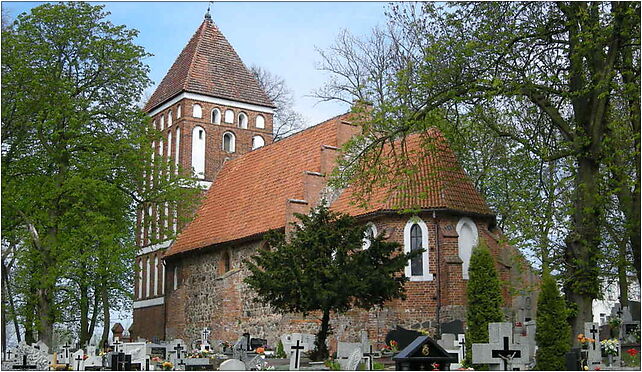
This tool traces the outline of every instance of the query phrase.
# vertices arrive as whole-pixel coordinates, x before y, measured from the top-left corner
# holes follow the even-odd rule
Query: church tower
[[[273,138],[273,114],[274,106],[251,73],[212,20],[208,11],[204,20],[145,105],[144,110],[152,119],[152,123],[163,135],[161,140],[152,144],[155,150],[155,155],[164,157],[187,170],[191,170],[201,186],[209,187],[226,160],[235,158],[271,142]],[[158,221],[160,216],[169,216],[167,225],[176,232],[180,227],[172,216],[172,211],[166,206],[145,206],[139,214],[139,254],[136,259],[139,271],[134,281],[134,322],[130,328],[131,338],[143,337],[149,340],[164,340],[165,320],[165,286],[173,283],[171,278],[165,278],[165,268],[162,262],[162,253],[173,241],[167,240],[157,244],[150,244],[150,238],[157,237],[162,233],[155,229],[157,224],[143,223],[147,221]]]

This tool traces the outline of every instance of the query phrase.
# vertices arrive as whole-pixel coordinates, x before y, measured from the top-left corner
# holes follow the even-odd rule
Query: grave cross
[[[77,361],[77,369],[75,370],[80,371],[80,362],[84,360],[83,356],[79,354],[78,355],[75,360]]]
[[[6,360],[10,361],[11,360],[11,356],[12,354],[10,349],[5,352],[5,356]]]
[[[113,342],[114,347],[114,351],[115,353],[119,353],[120,352],[119,347],[122,343],[120,342],[119,338],[115,338],[117,339]]]
[[[373,356],[374,354],[372,350],[372,345],[370,345],[368,354],[367,352],[362,355],[367,359],[368,363],[367,366],[367,370],[373,370]]]
[[[298,339],[297,338],[296,345],[292,345],[290,349],[295,351],[295,359],[294,368],[298,370],[299,369],[300,359],[300,351],[298,350],[303,350],[304,348],[304,346],[300,346],[300,340]]]
[[[591,329],[589,331],[591,332],[592,336],[592,337],[595,341],[593,343],[593,350],[596,350],[596,343],[597,343],[600,341],[596,339],[596,335],[598,331],[595,326],[595,324],[593,324]]]
[[[516,357],[518,358],[521,357],[521,350],[509,350],[509,337],[503,337],[503,349],[497,350],[492,350],[492,358],[499,358],[503,360],[504,364],[504,371],[507,371],[509,361]]]
[[[461,339],[460,339],[458,343],[460,346],[462,351],[462,355],[466,356],[465,355],[465,339],[463,338]]]
[[[65,360],[68,365],[69,363],[69,353],[70,345],[67,344],[69,343],[65,343],[65,346],[64,344],[63,348],[65,352]]]
[[[177,359],[181,359],[181,351],[185,348],[181,346],[179,342],[174,348],[177,354]]]
[[[209,346],[208,339],[209,334],[211,333],[208,327],[204,327],[201,336],[201,349],[204,350],[209,350]]]
[[[16,369],[26,370],[29,369],[34,369],[34,370],[38,367],[35,365],[28,365],[27,362],[27,355],[23,355],[23,358],[22,365],[14,365],[13,368]]]

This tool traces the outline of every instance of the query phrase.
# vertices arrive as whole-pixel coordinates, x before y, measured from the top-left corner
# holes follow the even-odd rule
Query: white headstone
[[[472,359],[473,364],[488,364],[491,370],[504,370],[508,367],[508,370],[521,369],[525,369],[528,362],[528,351],[526,345],[515,344],[512,340],[512,324],[508,322],[500,323],[489,323],[488,327],[489,331],[489,344],[472,344]]]
[[[304,346],[302,345],[300,340],[296,340],[294,344],[289,347],[290,356],[290,360],[289,369],[292,370],[299,370],[301,366],[301,361],[302,355],[304,351]]]
[[[239,360],[235,359],[229,359],[222,362],[219,367],[219,370],[223,371],[225,370],[230,371],[237,370],[241,370],[241,371],[245,370],[245,363]]]
[[[200,350],[203,351],[209,351],[211,350],[211,346],[208,341],[208,337],[211,332],[208,327],[205,327],[202,331],[201,335],[201,339]]]
[[[79,349],[72,354],[72,361],[71,365],[73,370],[82,371],[86,370],[85,369],[85,362],[84,358],[85,352],[81,349]]]
[[[584,333],[585,337],[591,338],[596,341],[592,343],[589,343],[588,354],[588,358],[587,362],[590,370],[594,370],[594,367],[599,366],[601,367],[601,351],[599,335],[599,324],[592,322],[585,322],[584,329]]]
[[[337,359],[345,359],[349,358],[352,354],[354,350],[358,349],[360,350],[362,349],[362,345],[361,343],[357,343],[339,342],[337,346]]]
[[[360,349],[355,349],[349,357],[345,363],[345,368],[343,369],[351,371],[357,370],[359,364],[363,358],[363,354]],[[342,368],[344,367],[342,364]]]

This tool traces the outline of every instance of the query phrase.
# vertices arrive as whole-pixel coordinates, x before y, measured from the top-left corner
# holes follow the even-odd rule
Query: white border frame
[[[474,238],[473,245],[471,248],[471,255],[472,257],[472,252],[479,243],[479,233],[476,225],[474,221],[467,217],[461,217],[456,226],[456,231],[458,235],[458,255],[461,260],[462,258],[462,277],[465,281],[469,279],[469,275],[468,271],[470,262],[470,256],[468,259],[468,263],[464,271],[464,263],[467,261],[461,256],[460,237],[461,230],[464,225],[469,225],[474,234]]]
[[[422,254],[422,260],[424,267],[424,275],[420,276],[411,276],[411,262],[409,261],[404,270],[407,278],[411,281],[433,281],[433,274],[429,270],[429,247],[428,230],[427,226],[423,220],[417,216],[414,216],[409,219],[404,228],[404,253],[410,253],[410,232],[412,227],[415,223],[418,224],[422,232],[422,246],[425,250]]]

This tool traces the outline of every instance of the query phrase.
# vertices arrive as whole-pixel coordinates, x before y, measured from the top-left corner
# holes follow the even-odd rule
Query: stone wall
[[[268,339],[269,344],[274,345],[281,334],[293,332],[317,333],[320,314],[311,314],[305,318],[298,314],[278,314],[266,305],[255,302],[253,293],[242,280],[250,273],[242,264],[242,260],[252,255],[262,245],[262,240],[249,243],[200,250],[169,262],[167,276],[167,318],[166,335],[168,339],[180,337],[187,342],[198,340],[203,326],[211,327],[213,340],[235,341],[242,332],[249,332],[254,336]],[[406,283],[406,301],[395,300],[388,303],[382,308],[368,311],[352,310],[344,314],[331,314],[331,325],[334,332],[329,341],[331,347],[335,347],[337,339],[343,341],[358,341],[361,329],[368,331],[370,339],[382,343],[388,331],[398,326],[415,329],[422,328],[435,333],[437,324],[458,319],[465,320],[466,281],[461,276],[461,259],[457,260],[458,254],[457,234],[451,232],[460,217],[454,215],[442,214],[433,218],[432,214],[421,214],[421,218],[427,225],[429,233],[429,272],[434,274],[433,280]],[[379,234],[383,234],[390,240],[403,244],[404,229],[409,217],[390,214],[373,219]],[[487,229],[488,219],[475,219],[480,237],[487,239],[493,255],[498,258],[501,247]],[[231,263],[229,272],[221,273],[223,252],[229,253]],[[171,283],[174,267],[179,269],[180,283],[178,289],[174,291]],[[510,268],[498,261],[497,266],[502,279],[509,278]],[[511,304],[510,293],[505,289],[504,296],[507,306]],[[437,250],[441,259],[437,263]],[[438,315],[438,303],[442,304]]]

